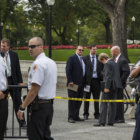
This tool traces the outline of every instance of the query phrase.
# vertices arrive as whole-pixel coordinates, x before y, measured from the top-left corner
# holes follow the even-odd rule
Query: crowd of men
[[[93,99],[99,99],[100,97],[100,93],[102,93],[101,98],[104,99],[123,99],[123,89],[126,85],[126,81],[129,75],[130,71],[130,70],[127,59],[121,54],[119,46],[113,46],[111,49],[112,58],[109,58],[108,54],[102,53],[98,56],[96,53],[97,49],[95,45],[91,45],[90,47],[89,45],[89,55],[82,57],[82,52],[84,51],[84,47],[80,46],[77,46],[76,53],[68,59],[66,67],[66,71],[68,90],[68,96],[71,98],[83,98],[89,99],[92,93]],[[114,123],[123,123],[125,122],[124,115],[123,111],[124,109],[123,103],[110,103],[104,102],[106,103],[101,103],[100,110],[99,107],[99,102],[94,102],[94,115],[95,119],[99,119],[99,123],[94,125],[95,126],[105,126],[106,122],[106,118],[108,118],[107,124],[113,126]],[[79,112],[81,104],[81,103],[82,102],[78,101],[77,102],[69,100],[68,107],[68,122],[73,123],[77,121],[83,121],[83,119],[79,117]],[[89,102],[85,101],[84,104],[84,120],[88,119],[89,113]],[[78,85],[78,87],[77,91],[76,91],[68,87],[73,87],[74,85]],[[109,104],[109,108],[108,105]],[[108,117],[107,116],[108,113]]]
[[[51,136],[50,126],[52,122],[53,114],[53,100],[55,96],[56,92],[57,76],[57,67],[55,62],[51,59],[46,56],[43,50],[43,40],[39,37],[34,37],[29,40],[28,47],[31,58],[32,56],[35,60],[30,67],[28,75],[28,90],[29,90],[25,99],[22,103],[21,98],[21,89],[8,89],[8,85],[21,85],[23,84],[19,61],[18,54],[10,50],[10,43],[9,39],[1,39],[0,72],[0,91],[0,140],[4,140],[4,133],[6,129],[6,126],[8,114],[8,100],[7,98],[9,91],[13,101],[17,118],[20,126],[22,127],[26,126],[26,122],[24,116],[25,107],[29,107],[31,115],[30,120],[28,126],[28,132],[29,140],[54,140]],[[66,72],[68,92],[68,97],[73,98],[81,98],[90,99],[92,94],[94,100],[95,99],[104,99],[110,100],[115,99],[123,99],[123,90],[126,86],[126,81],[130,73],[130,70],[127,59],[122,55],[119,46],[113,46],[110,52],[112,56],[110,59],[106,53],[96,54],[97,48],[95,45],[89,45],[89,55],[82,57],[82,54],[84,50],[84,46],[77,46],[76,53],[67,60],[66,68]],[[94,102],[94,118],[99,120],[97,124],[94,124],[95,127],[98,127],[107,125],[112,126],[116,123],[125,123],[124,112],[124,107],[123,103],[107,102],[101,102],[100,107],[98,102]],[[85,101],[84,106],[83,119],[79,115],[80,108],[83,101],[78,101],[68,100],[68,123],[74,123],[78,121],[83,121],[88,119],[89,115],[89,102]],[[136,127],[135,132],[140,130]],[[137,123],[139,126],[139,119],[137,119]]]

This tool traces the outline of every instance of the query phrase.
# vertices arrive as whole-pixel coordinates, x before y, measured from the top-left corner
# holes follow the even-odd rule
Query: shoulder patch
[[[37,65],[34,65],[33,68],[35,71],[37,69]]]

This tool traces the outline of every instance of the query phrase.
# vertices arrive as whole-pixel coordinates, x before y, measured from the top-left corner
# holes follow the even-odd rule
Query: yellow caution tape
[[[57,96],[54,98],[59,99],[69,100],[78,101],[82,101],[95,102],[130,102],[128,103],[132,102],[135,102],[135,99],[119,100],[108,100],[94,99],[85,99],[79,98],[75,98],[61,97]]]

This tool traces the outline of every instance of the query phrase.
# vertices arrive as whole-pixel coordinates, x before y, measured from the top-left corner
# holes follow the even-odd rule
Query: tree
[[[81,1],[77,0],[73,0],[73,2],[75,5],[75,12],[78,18],[80,18],[84,23],[88,24],[88,27],[95,28],[101,23],[104,26],[105,30],[105,34],[104,39],[106,43],[111,43],[110,25],[111,23],[110,19],[108,15],[102,7],[98,4],[97,3],[90,0],[79,0]],[[87,21],[89,22],[85,22],[85,20]],[[87,10],[82,10],[85,9]]]
[[[127,27],[126,18],[127,8],[128,0],[95,0],[95,2],[96,2],[102,6],[108,14],[111,20],[112,26],[113,43],[113,45],[119,45],[120,49],[121,49],[121,53],[128,59],[127,48],[126,39],[127,41],[127,29],[126,31]]]

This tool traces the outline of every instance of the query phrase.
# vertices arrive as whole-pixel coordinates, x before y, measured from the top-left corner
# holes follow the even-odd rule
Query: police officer
[[[0,140],[3,140],[4,138],[4,133],[6,129],[6,126],[8,114],[8,105],[7,94],[6,90],[7,92],[7,85],[6,70],[7,70],[6,63],[5,63],[3,58],[0,56]]]
[[[139,80],[138,89],[138,93],[139,99],[138,97],[138,102],[135,114],[136,123],[135,130],[134,131],[132,140],[139,140],[140,138],[140,82]],[[131,74],[130,72],[130,77],[134,78],[140,76],[140,66],[139,65],[136,69],[132,70]]]
[[[36,105],[34,107],[34,103],[32,106],[31,118],[29,124],[28,134],[29,136],[29,140],[54,140],[51,136],[50,126],[52,122],[53,112],[53,100],[55,96],[56,92],[57,74],[57,67],[55,62],[49,58],[45,56],[45,54],[43,51],[43,42],[41,38],[39,37],[33,37],[33,38],[29,40],[29,52],[32,57],[36,59],[35,60],[32,64],[30,68],[28,79],[28,85],[29,91],[25,100],[21,106],[17,114],[19,119],[23,119],[23,113],[26,107],[34,100]]]

